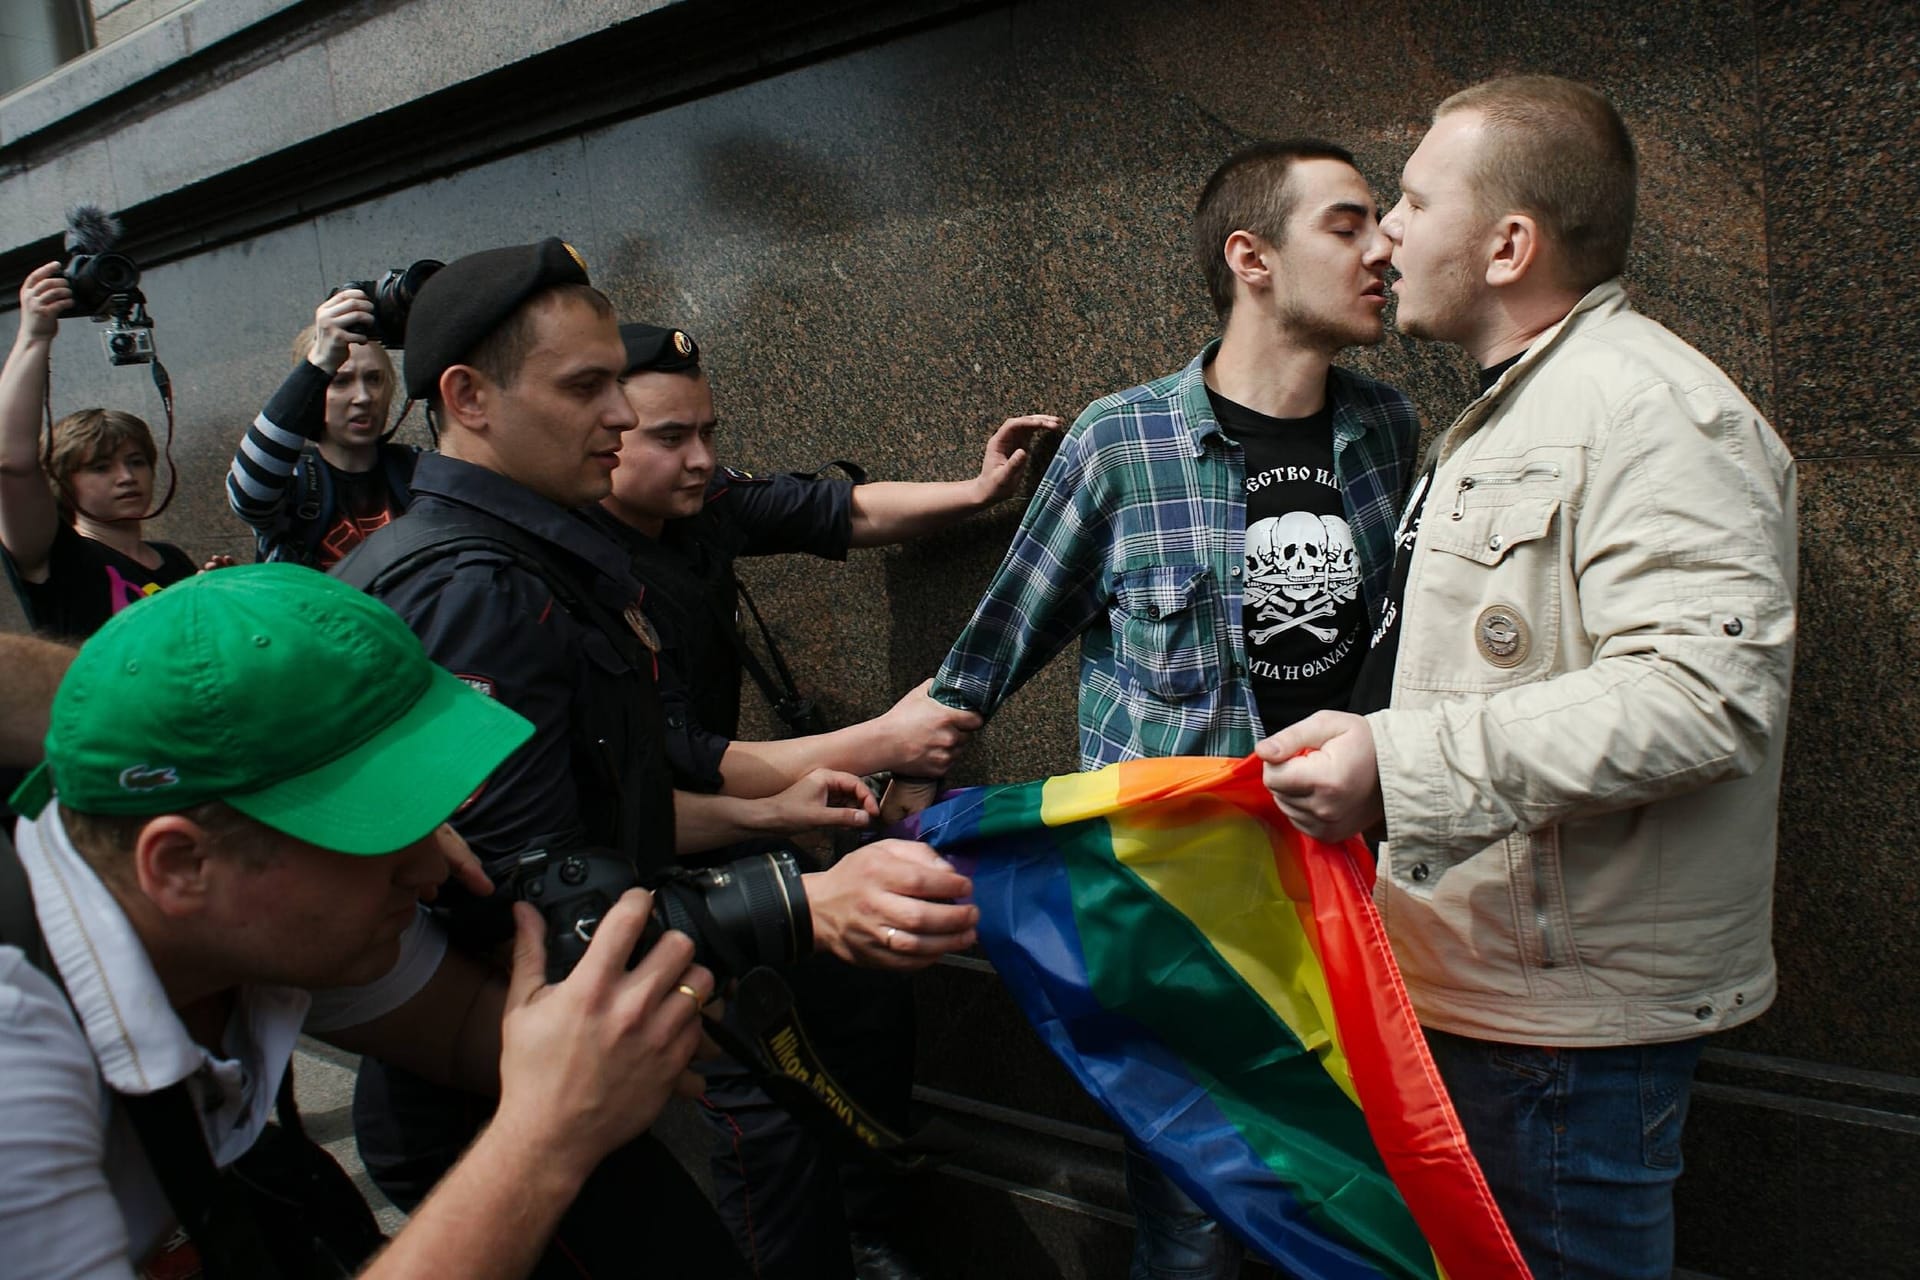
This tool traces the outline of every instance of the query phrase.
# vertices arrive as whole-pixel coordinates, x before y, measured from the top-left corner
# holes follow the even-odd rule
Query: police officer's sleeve
[[[676,789],[707,793],[718,792],[723,782],[720,766],[731,740],[708,731],[699,724],[687,691],[671,674],[667,665],[662,663],[658,687],[666,739],[666,755],[673,774]]]
[[[510,756],[451,821],[482,859],[490,860],[521,851],[541,841],[577,839],[581,821],[568,734],[573,694],[573,672],[579,668],[578,628],[542,581],[495,552],[468,551],[409,577],[384,598],[419,636],[429,656],[473,687],[527,717],[536,726],[532,738]]]
[[[816,479],[792,474],[753,476],[729,471],[726,489],[712,500],[721,503],[746,536],[741,555],[804,553],[827,559],[845,560],[850,545],[852,529],[851,483],[841,480]]]

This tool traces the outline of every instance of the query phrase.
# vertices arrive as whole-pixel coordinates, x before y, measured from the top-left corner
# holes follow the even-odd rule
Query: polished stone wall
[[[1782,992],[1773,1012],[1724,1040],[1703,1069],[1681,1194],[1682,1265],[1721,1276],[1899,1275],[1920,1243],[1906,1169],[1920,1152],[1920,999],[1916,999],[1920,750],[1911,731],[1920,658],[1920,415],[1913,409],[1920,322],[1901,294],[1920,243],[1920,17],[1905,3],[1448,3],[1370,0],[1348,5],[1053,1],[1005,6],[871,6],[773,73],[738,69],[640,113],[591,123],[425,180],[300,210],[299,179],[276,171],[280,203],[258,231],[152,269],[148,287],[181,405],[182,496],[159,530],[197,553],[248,550],[217,489],[229,449],[285,366],[284,345],[328,284],[389,265],[556,233],[574,240],[625,315],[689,328],[709,353],[728,460],[749,467],[806,467],[851,457],[881,480],[969,475],[994,422],[1029,409],[1072,414],[1096,396],[1182,366],[1212,333],[1212,317],[1186,248],[1187,212],[1205,174],[1238,143],[1311,132],[1347,142],[1385,202],[1434,102],[1462,85],[1509,70],[1547,70],[1595,82],[1619,102],[1643,149],[1642,217],[1627,280],[1639,305],[1719,361],[1769,414],[1800,460],[1802,502],[1802,633],[1784,797],[1776,916]],[[998,1274],[1114,1274],[1127,1234],[1105,1127],[1020,1026],[987,972],[956,964],[922,982],[925,1099],[987,1137],[937,1194],[978,1214]],[[763,562],[747,574],[797,668],[837,716],[869,715],[933,669],[1005,548],[1017,502],[927,542],[831,564]],[[1038,676],[978,739],[960,776],[968,781],[1028,779],[1073,766],[1071,658]],[[1438,426],[1467,400],[1472,371],[1453,353],[1393,338],[1351,363],[1404,387]],[[156,402],[135,371],[107,372],[87,325],[70,325],[56,358],[58,404]],[[713,55],[728,31],[685,35],[688,58]]]

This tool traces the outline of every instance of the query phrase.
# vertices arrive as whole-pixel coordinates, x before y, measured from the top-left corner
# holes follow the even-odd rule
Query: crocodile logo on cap
[[[124,790],[138,793],[155,791],[177,785],[179,781],[175,767],[140,764],[127,767],[119,775],[119,785]]]

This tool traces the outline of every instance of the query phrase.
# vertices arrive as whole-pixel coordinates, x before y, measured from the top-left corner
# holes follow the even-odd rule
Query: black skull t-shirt
[[[1272,733],[1318,710],[1345,707],[1366,654],[1367,618],[1356,551],[1334,468],[1331,406],[1305,418],[1272,418],[1209,392],[1214,412],[1228,435],[1242,446],[1246,465],[1246,536],[1244,552],[1243,625],[1248,668],[1265,732]]]

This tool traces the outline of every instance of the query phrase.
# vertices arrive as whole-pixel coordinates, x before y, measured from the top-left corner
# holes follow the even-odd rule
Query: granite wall
[[[1803,624],[1785,791],[1777,911],[1782,994],[1773,1012],[1719,1044],[1704,1066],[1680,1195],[1682,1265],[1723,1276],[1907,1275],[1920,1241],[1906,1169],[1920,1153],[1920,1001],[1916,997],[1920,751],[1903,725],[1919,713],[1920,453],[1920,321],[1898,295],[1920,244],[1920,15],[1907,3],[1356,3],[1333,8],[1245,1],[833,6],[832,29],[808,37],[747,22],[761,7],[690,2],[548,55],[532,81],[506,83],[515,149],[487,151],[488,94],[388,117],[382,137],[416,155],[424,128],[459,135],[462,162],[430,179],[354,182],[319,149],[260,161],[254,216],[191,189],[168,197],[169,238],[147,283],[181,406],[181,497],[156,530],[199,553],[249,550],[217,487],[230,447],[285,366],[285,344],[328,284],[386,266],[559,232],[574,240],[625,315],[689,328],[706,348],[720,402],[725,457],[747,467],[794,467],[851,457],[882,479],[969,475],[992,424],[1014,411],[1074,413],[1095,396],[1181,366],[1211,334],[1212,318],[1186,250],[1187,211],[1203,177],[1237,143],[1308,131],[1348,142],[1385,202],[1434,102],[1461,85],[1508,70],[1547,70],[1597,83],[1621,105],[1643,149],[1642,219],[1628,274],[1638,305],[1718,360],[1770,415],[1801,463]],[[1105,1126],[1024,1031],[982,966],[957,963],[923,979],[924,1100],[982,1134],[981,1150],[936,1184],[941,1200],[977,1216],[976,1247],[996,1275],[1116,1274],[1127,1233]],[[1018,503],[927,542],[832,564],[755,563],[747,576],[804,676],[837,716],[869,715],[933,669],[999,558]],[[967,757],[964,781],[1029,778],[1072,767],[1072,663],[1060,660],[1010,703]],[[1351,363],[1406,388],[1437,425],[1468,399],[1471,371],[1455,354],[1393,338]],[[87,325],[74,324],[55,357],[59,408],[96,400],[155,408],[138,370],[107,371]],[[228,230],[204,248],[179,231],[198,201]],[[635,86],[672,68],[674,89],[646,101]],[[551,99],[557,124],[545,140],[526,114]],[[988,1270],[979,1258],[947,1249],[953,1275]],[[431,51],[398,49],[395,72]],[[580,107],[605,92],[606,119]]]

